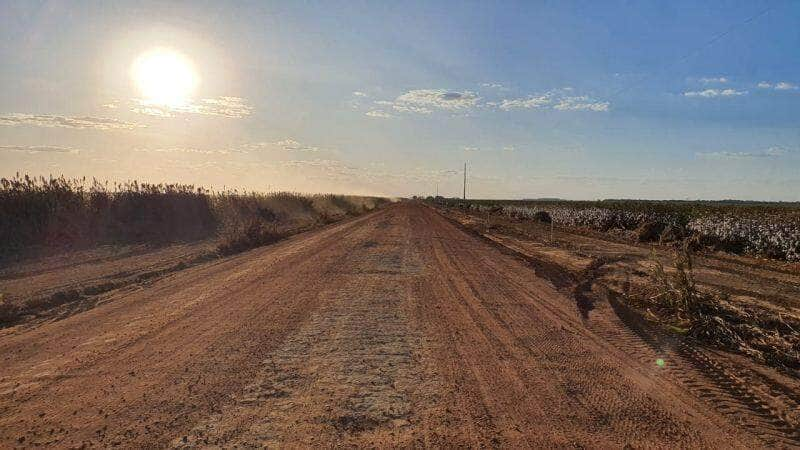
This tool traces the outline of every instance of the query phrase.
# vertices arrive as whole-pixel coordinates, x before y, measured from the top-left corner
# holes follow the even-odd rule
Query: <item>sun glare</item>
[[[156,48],[141,55],[134,61],[131,72],[132,77],[144,100],[148,103],[167,106],[179,106],[185,104],[193,93],[199,82],[199,78],[192,62],[185,56],[173,50],[164,48]]]

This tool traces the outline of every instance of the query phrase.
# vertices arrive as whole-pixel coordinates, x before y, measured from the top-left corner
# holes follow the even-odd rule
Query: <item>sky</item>
[[[800,2],[789,0],[708,1],[342,2],[284,2],[0,1],[0,177],[17,173],[155,182],[181,182],[219,189],[347,193],[395,196],[430,195],[461,196],[463,163],[468,165],[467,196],[473,198],[599,198],[800,200]]]

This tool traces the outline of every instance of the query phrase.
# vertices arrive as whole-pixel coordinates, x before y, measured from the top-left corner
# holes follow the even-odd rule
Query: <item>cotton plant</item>
[[[712,238],[724,244],[741,246],[742,250],[747,254],[784,258],[789,261],[800,261],[800,220],[794,217],[784,217],[780,215],[765,215],[758,217],[744,217],[727,214],[706,214],[688,221],[686,230],[700,236]],[[547,212],[554,223],[565,226],[582,227],[604,230],[615,228],[632,229],[646,222],[660,222],[665,224],[679,226],[686,221],[680,216],[675,214],[592,207],[574,208],[565,206],[505,205],[501,210],[508,216],[526,219],[533,219],[535,214],[542,211]],[[474,205],[482,211],[490,208],[484,205]]]

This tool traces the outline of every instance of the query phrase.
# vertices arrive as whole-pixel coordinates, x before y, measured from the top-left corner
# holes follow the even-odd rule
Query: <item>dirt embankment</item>
[[[634,306],[646,319],[664,324],[674,331],[748,355],[758,361],[782,368],[796,376],[800,373],[800,279],[800,273],[791,269],[787,263],[736,256],[719,252],[697,254],[688,261],[680,249],[663,246],[627,243],[596,233],[562,227],[530,220],[520,220],[501,215],[465,212],[457,209],[443,209],[443,213],[460,225],[491,243],[514,252],[540,268],[540,272],[559,286],[574,286],[574,294],[584,308],[590,308],[592,289],[595,297],[613,295],[628,306]],[[683,300],[682,293],[697,305],[675,305]],[[686,311],[694,306],[697,311]]]
[[[223,196],[215,198],[217,213],[224,221],[210,237],[188,242],[156,242],[104,245],[88,245],[81,249],[73,250],[57,247],[40,247],[38,253],[0,259],[0,327],[12,326],[34,321],[60,319],[92,308],[109,299],[110,293],[119,290],[139,289],[156,279],[187,268],[256,247],[274,243],[290,236],[365,213],[383,205],[386,200],[367,197],[277,195],[273,196]]]
[[[673,374],[690,386],[694,385],[690,373],[710,379],[730,396],[785,418],[786,429],[796,429],[800,423],[797,407],[800,403],[800,374],[796,366],[799,334],[791,327],[800,319],[800,274],[783,263],[737,256],[719,252],[696,255],[691,271],[699,294],[722,300],[722,306],[737,317],[724,319],[739,323],[744,330],[735,346],[717,340],[715,335],[700,339],[675,326],[649,301],[661,294],[653,277],[654,268],[660,264],[671,277],[676,274],[676,256],[680,251],[669,247],[626,243],[599,233],[572,230],[534,221],[522,221],[502,216],[468,213],[453,209],[442,209],[442,213],[455,224],[505,253],[525,261],[542,277],[549,280],[562,292],[572,298],[581,317],[588,318],[599,308],[610,306],[621,321],[651,347],[671,354]],[[732,325],[713,323],[724,331]],[[789,359],[769,359],[779,353]],[[766,325],[758,321],[766,318]]]
[[[458,227],[433,210],[406,202],[272,245],[176,272],[140,289],[112,293],[107,302],[64,319],[26,328],[7,329],[0,339],[0,446],[108,447],[281,446],[492,446],[624,448],[800,446],[797,430],[798,384],[767,369],[750,371],[742,378],[733,357],[661,339],[630,318],[615,303],[597,302],[583,310],[574,300],[585,288],[547,277],[548,265],[537,266]]]

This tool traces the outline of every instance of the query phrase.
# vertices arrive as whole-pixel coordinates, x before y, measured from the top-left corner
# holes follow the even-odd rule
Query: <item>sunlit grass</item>
[[[11,179],[0,179],[0,255],[20,253],[35,247],[65,248],[110,243],[160,243],[220,237],[223,241],[234,242],[237,250],[273,241],[275,237],[295,227],[326,222],[372,209],[387,200],[377,198],[323,194],[309,195],[287,192],[265,194],[238,190],[214,191],[188,184],[142,183],[135,180],[121,183],[101,182],[95,179],[70,179],[63,177],[34,177],[19,174]]]

